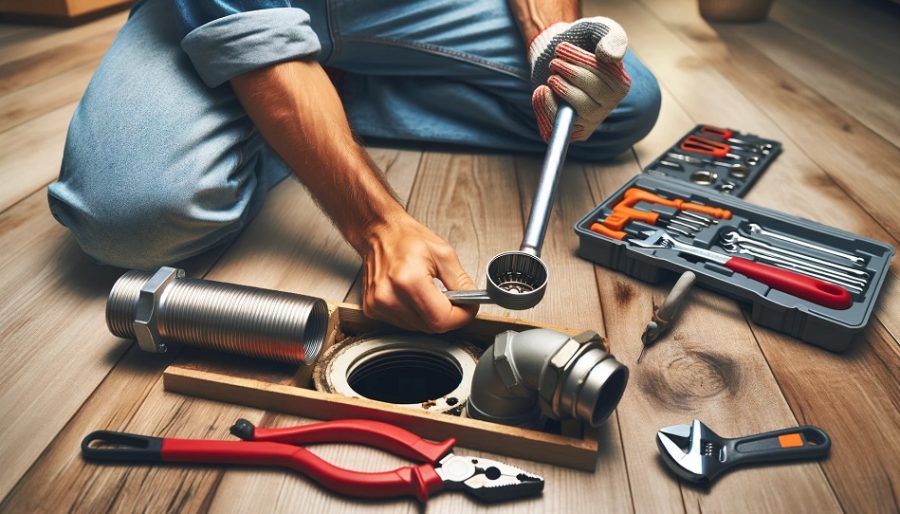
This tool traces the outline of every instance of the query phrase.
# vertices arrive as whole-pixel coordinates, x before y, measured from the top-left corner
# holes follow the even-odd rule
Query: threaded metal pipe
[[[134,315],[139,298],[141,289],[148,280],[154,275],[150,272],[133,270],[125,273],[115,282],[108,298],[106,309],[106,321],[110,332],[119,337],[131,339],[135,337],[133,325],[134,321]]]
[[[112,288],[106,308],[107,325],[113,334],[125,338],[137,338],[141,349],[157,353],[166,351],[166,341],[290,363],[312,363],[318,358],[326,335],[328,320],[327,304],[320,299],[297,294],[197,279],[185,278],[183,271],[165,267],[154,273],[132,271],[125,273]]]
[[[574,337],[547,329],[533,329],[518,333],[509,331],[496,335],[494,344],[481,355],[473,377],[470,397],[466,408],[468,417],[509,425],[538,427],[545,417],[562,420],[575,419],[594,427],[599,426],[615,409],[627,385],[628,369],[603,350],[599,336],[594,332],[586,332]]]

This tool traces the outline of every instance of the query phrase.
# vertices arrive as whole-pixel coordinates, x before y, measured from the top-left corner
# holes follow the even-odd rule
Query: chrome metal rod
[[[444,291],[445,296],[453,303],[459,305],[482,304],[495,303],[495,300],[492,298],[487,290],[461,290],[449,291]]]
[[[575,118],[575,112],[573,108],[565,103],[561,103],[557,112],[552,133],[550,138],[537,189],[533,201],[529,217],[521,244],[520,251],[539,257],[554,201],[559,175],[565,159]]]

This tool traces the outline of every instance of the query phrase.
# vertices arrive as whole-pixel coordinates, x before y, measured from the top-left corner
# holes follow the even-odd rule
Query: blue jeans
[[[147,269],[181,260],[230,240],[242,230],[259,210],[269,189],[291,173],[287,166],[263,140],[228,85],[207,87],[180,45],[183,35],[176,24],[170,0],[147,0],[137,5],[95,73],[70,125],[59,180],[49,186],[51,213],[71,230],[85,252],[101,262],[123,267]],[[351,126],[362,138],[447,143],[502,151],[541,153],[545,147],[535,128],[524,43],[504,0],[472,0],[395,2],[319,0],[305,7],[322,48],[317,57],[323,65],[346,71],[341,92]],[[632,53],[626,55],[625,66],[632,79],[632,90],[589,141],[573,145],[568,154],[574,158],[595,161],[618,155],[647,134],[657,119],[660,97],[657,81]]]

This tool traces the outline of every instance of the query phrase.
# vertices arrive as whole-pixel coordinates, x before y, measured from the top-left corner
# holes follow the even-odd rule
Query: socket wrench
[[[555,197],[560,172],[564,163],[575,118],[575,110],[570,106],[562,102],[558,109],[527,224],[519,251],[502,252],[491,259],[486,268],[487,288],[482,290],[445,291],[445,295],[453,304],[479,304],[492,303],[508,309],[521,310],[533,307],[539,303],[545,294],[548,278],[548,269],[540,258],[540,254]]]

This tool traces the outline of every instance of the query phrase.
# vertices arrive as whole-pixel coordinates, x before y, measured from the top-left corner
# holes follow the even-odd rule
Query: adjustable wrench
[[[828,455],[832,443],[826,432],[815,426],[802,426],[731,439],[723,438],[696,419],[690,425],[683,424],[662,428],[657,435],[657,444],[664,461],[679,477],[692,482],[708,483],[722,473],[738,465],[765,462],[774,462],[823,457]]]

